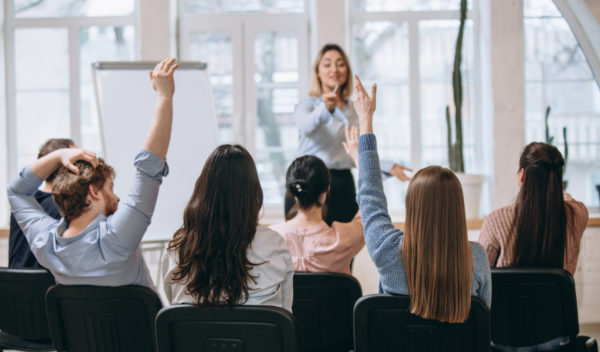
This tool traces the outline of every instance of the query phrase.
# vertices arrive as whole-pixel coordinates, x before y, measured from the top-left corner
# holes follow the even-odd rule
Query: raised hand
[[[332,92],[327,92],[329,93],[324,93],[322,96],[323,101],[326,107],[329,111],[331,111],[338,105],[339,97],[336,93]]]
[[[152,83],[152,86],[159,96],[170,98],[173,96],[175,87],[174,86],[174,81],[173,77],[174,71],[180,66],[175,63],[175,58],[170,58],[162,61],[156,65],[153,71],[150,71],[150,79]]]
[[[394,164],[391,171],[390,172],[391,175],[402,181],[410,181],[410,176],[406,175],[405,171],[413,172],[412,171],[414,170],[411,169],[398,164]]]
[[[357,127],[353,126],[352,127],[346,126],[345,131],[346,140],[343,144],[346,152],[352,159],[358,168],[358,146],[359,132]]]
[[[356,110],[359,117],[360,130],[360,134],[371,133],[373,132],[372,124],[373,120],[373,115],[376,108],[376,95],[377,87],[374,83],[371,89],[371,96],[368,95],[362,84],[362,83],[356,74],[354,78],[355,97],[354,104]]]

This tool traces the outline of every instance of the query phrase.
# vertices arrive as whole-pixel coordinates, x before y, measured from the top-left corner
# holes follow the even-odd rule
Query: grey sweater
[[[367,249],[378,270],[380,277],[380,290],[386,293],[394,294],[409,295],[408,284],[401,256],[401,248],[403,232],[395,228],[388,213],[386,198],[384,193],[377,149],[376,138],[374,134],[366,134],[359,137],[359,171],[357,200],[363,217],[364,233]],[[479,243],[469,242],[473,256],[471,294],[483,299],[491,307],[491,274],[488,259],[485,251]]]

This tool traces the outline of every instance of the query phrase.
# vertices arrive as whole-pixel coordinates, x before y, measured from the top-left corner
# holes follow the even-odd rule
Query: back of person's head
[[[348,57],[342,47],[337,44],[333,44],[325,44],[318,53],[313,64],[312,72],[311,85],[309,91],[309,95],[317,97],[320,97],[323,93],[322,83],[318,75],[319,65],[325,54],[330,51],[333,50],[337,51],[341,56],[345,62],[347,69],[347,74],[346,81],[338,88],[342,98],[348,100],[352,94],[353,82],[353,74]]]
[[[514,251],[515,255],[514,262],[515,266],[537,266],[562,268],[563,264],[566,233],[566,218],[563,191],[562,175],[564,164],[564,159],[557,148],[549,144],[534,142],[526,146],[520,157],[519,168],[523,173],[523,182],[516,201],[514,225],[517,234]]]
[[[323,207],[323,217],[327,211],[325,205],[320,202],[321,195],[329,190],[331,178],[329,170],[321,159],[312,155],[305,155],[294,160],[289,167],[286,174],[286,191],[287,195],[295,198],[295,204],[286,215],[286,221],[294,218],[300,210],[307,210],[314,206],[319,206]]]
[[[431,166],[418,171],[411,180],[406,195],[406,210],[405,231],[401,251],[411,298],[411,312],[427,319],[434,319],[446,322],[464,322],[470,313],[472,256],[468,241],[462,188],[459,181],[452,171],[438,166]]]
[[[257,279],[250,274],[250,270],[259,263],[251,263],[247,256],[247,251],[253,240],[257,229],[259,212],[262,206],[263,194],[254,161],[246,149],[239,145],[221,145],[210,154],[197,181],[192,196],[183,214],[183,224],[176,232],[168,247],[178,257],[178,268],[171,279],[185,284],[188,292],[200,304],[235,304],[248,297],[250,281]]]
[[[69,148],[74,146],[75,144],[72,139],[62,138],[54,138],[46,141],[42,146],[39,151],[37,158],[39,159],[52,152],[59,149]],[[52,173],[44,180],[47,182],[52,182],[58,173],[58,169]]]
[[[65,220],[70,221],[80,216],[85,212],[87,207],[91,204],[88,198],[89,190],[90,185],[101,190],[108,178],[115,178],[115,171],[110,165],[106,164],[102,158],[98,158],[98,165],[94,168],[89,162],[81,160],[73,163],[79,170],[79,174],[75,174],[65,167],[60,167],[53,182],[53,198]]]

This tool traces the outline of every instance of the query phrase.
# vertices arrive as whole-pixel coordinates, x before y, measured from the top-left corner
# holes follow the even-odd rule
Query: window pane
[[[132,15],[135,9],[135,0],[54,0],[50,1],[30,0],[14,0],[14,17],[61,17],[84,16],[111,16]]]
[[[403,1],[395,0],[352,0],[352,9],[355,11],[413,11],[436,10],[458,10],[460,7],[460,1],[436,0],[401,0]],[[473,0],[468,2],[469,9],[471,7],[471,3]]]
[[[553,142],[564,155],[565,147],[562,128],[566,128],[569,150],[565,178],[568,182],[567,191],[576,199],[584,202],[589,205],[599,205],[595,186],[600,183],[600,108],[600,90],[582,51],[570,28],[551,0],[526,0],[524,4],[527,17],[524,22],[525,29],[526,121],[526,142],[545,141],[545,113],[547,106],[552,107],[548,123],[550,136],[555,137]]]
[[[197,32],[189,33],[189,42],[183,44],[187,46],[189,54],[183,60],[201,61],[207,63],[209,72],[217,116],[219,132],[219,143],[234,143],[233,128],[233,55],[232,39],[230,34],[221,32],[213,32],[209,33]]]
[[[125,27],[91,27],[85,28],[80,31],[80,73],[81,131],[81,147],[100,153],[102,149],[99,124],[93,84],[92,71],[91,66],[93,62],[100,61],[130,61],[135,59],[135,31],[134,26],[127,26]]]
[[[66,29],[57,29],[38,28],[34,29],[15,29],[15,82],[17,146],[17,166],[21,168],[36,158],[39,148],[48,138],[69,137],[70,133],[69,114],[69,61],[68,54],[67,33]]]
[[[206,0],[202,1],[194,0],[180,0],[179,2],[181,13],[220,13],[243,12],[268,12],[272,13],[293,12],[299,13],[305,11],[305,0]]]
[[[354,65],[354,70],[361,78],[367,88],[376,82],[378,86],[377,109],[377,116],[374,122],[374,129],[378,139],[379,151],[381,159],[390,160],[410,167],[411,159],[411,135],[409,91],[409,57],[408,26],[404,23],[380,22],[368,22],[352,26],[352,44],[351,61]],[[388,205],[390,209],[400,209],[404,207],[404,196],[406,188],[401,182],[390,181],[385,183],[385,191],[399,196],[388,197]]]
[[[421,109],[422,139],[422,154],[423,166],[434,165],[448,165],[447,144],[447,128],[445,114],[446,106],[450,106],[452,121],[454,117],[454,110],[452,80],[456,38],[458,33],[459,21],[427,21],[421,23],[419,28],[420,38]],[[474,86],[472,24],[470,20],[466,22],[463,43],[463,53],[461,69],[462,74],[463,94],[462,116],[463,126],[463,140],[465,163],[465,167],[468,172],[476,172],[474,149],[474,129],[473,112]]]
[[[282,204],[285,190],[285,173],[289,164],[297,156],[298,142],[298,133],[293,115],[293,110],[299,99],[298,92],[298,43],[295,33],[275,32],[264,32],[256,35],[254,48],[255,56],[255,79],[257,99],[256,161],[266,204]]]

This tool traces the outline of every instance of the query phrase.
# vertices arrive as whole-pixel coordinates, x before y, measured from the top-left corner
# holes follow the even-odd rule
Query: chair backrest
[[[492,269],[492,296],[491,319],[492,334],[491,339],[494,343],[509,346],[527,346],[539,344],[563,336],[569,336],[574,342],[579,331],[577,306],[574,283],[573,279],[569,273],[561,269],[521,268],[505,268],[501,269]]]
[[[160,299],[154,291],[146,287],[138,286],[105,287],[95,286],[71,286],[55,285],[48,290],[46,297],[46,305],[50,330],[55,347],[59,351],[97,352],[110,351],[155,351],[154,320],[162,305]]]
[[[18,269],[0,268],[0,330],[6,333],[28,340],[50,340],[50,334],[48,328],[44,299],[47,289],[55,283],[54,277],[45,269]]]
[[[318,273],[296,272],[294,276],[294,289],[293,312],[297,322],[303,351],[325,351],[329,352],[348,351],[353,349],[352,316],[355,302],[362,296],[362,290],[360,284],[353,276],[336,273]]]
[[[159,313],[156,319],[157,345],[159,352],[193,351],[204,352],[298,352],[299,348],[294,316],[283,308],[268,306],[253,306],[247,305],[219,306],[176,305],[163,308]]]
[[[476,297],[472,297],[470,316],[464,323],[444,323],[434,320],[424,319],[409,312],[410,297],[406,296],[378,295],[369,295],[358,300],[354,310],[354,316],[355,352],[378,352],[395,351],[410,352],[459,351],[463,352],[474,351],[490,351],[490,334],[489,311],[484,301]]]

